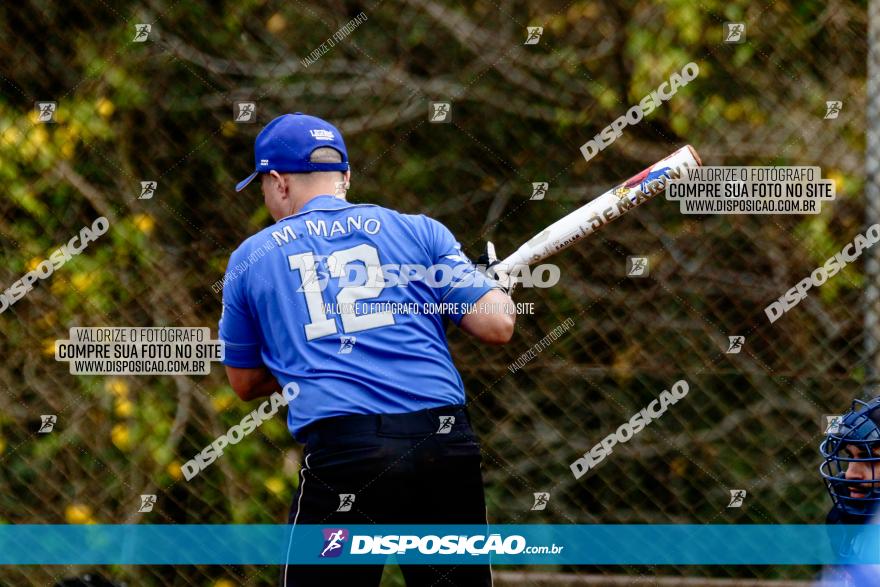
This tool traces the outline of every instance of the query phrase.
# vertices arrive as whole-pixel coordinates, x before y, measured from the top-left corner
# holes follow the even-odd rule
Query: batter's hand
[[[479,270],[497,283],[499,288],[504,291],[507,295],[511,294],[517,282],[516,278],[509,275],[508,268],[501,266],[500,262],[496,254],[494,245],[491,241],[487,241],[486,252],[480,255],[476,263]]]

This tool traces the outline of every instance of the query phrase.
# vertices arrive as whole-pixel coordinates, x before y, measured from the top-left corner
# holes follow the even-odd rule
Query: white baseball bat
[[[617,218],[661,193],[665,190],[668,179],[683,176],[686,168],[702,166],[701,158],[692,146],[686,145],[619,185],[601,195],[547,227],[500,262],[500,266],[512,271],[516,268],[533,264],[565,249]]]

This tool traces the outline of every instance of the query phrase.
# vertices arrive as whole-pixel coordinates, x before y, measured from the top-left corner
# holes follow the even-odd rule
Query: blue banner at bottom
[[[0,565],[181,565],[384,564],[392,554],[399,564],[587,565],[783,565],[880,564],[880,526],[764,525],[317,525],[57,525],[0,525]]]

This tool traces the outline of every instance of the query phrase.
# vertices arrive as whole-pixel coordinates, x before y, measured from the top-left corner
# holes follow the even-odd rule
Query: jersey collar
[[[310,200],[297,212],[281,219],[277,221],[280,222],[311,211],[320,210],[336,210],[352,206],[353,204],[345,200],[329,194],[325,194],[314,197]]]
[[[329,194],[317,196],[308,201],[300,210],[298,213],[306,212],[317,209],[340,209],[352,205],[345,200]]]

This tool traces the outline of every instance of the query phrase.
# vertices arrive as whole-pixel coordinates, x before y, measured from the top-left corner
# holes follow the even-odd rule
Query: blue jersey
[[[880,585],[880,565],[865,564],[858,562],[871,558],[877,551],[876,534],[861,531],[868,523],[876,524],[878,520],[849,514],[842,507],[834,506],[830,511],[826,519],[829,530],[829,537],[831,549],[837,560],[837,565],[824,567],[815,587],[863,587]]]
[[[352,414],[399,413],[465,402],[463,383],[453,363],[444,333],[447,319],[459,323],[467,309],[493,287],[464,255],[450,231],[440,223],[423,215],[406,215],[374,205],[355,204],[324,194],[311,200],[299,211],[247,239],[231,256],[224,281],[220,336],[225,344],[225,365],[242,368],[266,366],[282,386],[294,381],[300,392],[289,404],[288,426],[294,437],[310,423],[328,417]],[[423,267],[441,269],[423,273]]]

